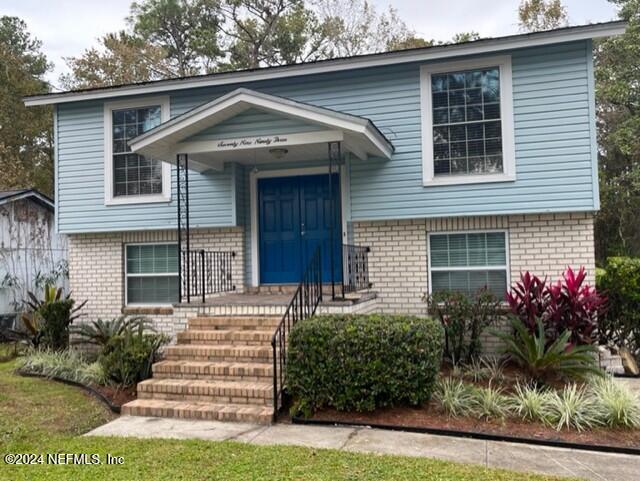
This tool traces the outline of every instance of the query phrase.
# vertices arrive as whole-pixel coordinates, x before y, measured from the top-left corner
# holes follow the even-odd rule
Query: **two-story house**
[[[69,235],[70,284],[76,298],[90,300],[85,310],[91,317],[113,317],[122,312],[150,312],[160,329],[173,333],[185,328],[187,316],[197,313],[225,314],[269,313],[281,315],[291,296],[283,286],[297,285],[306,266],[319,251],[322,281],[333,285],[334,297],[365,288],[371,294],[334,308],[424,313],[423,293],[440,289],[454,289],[472,293],[486,285],[500,296],[524,269],[556,278],[567,266],[585,266],[593,280],[594,268],[593,217],[599,206],[592,39],[622,33],[625,24],[612,22],[453,44],[283,66],[26,97],[26,105],[54,105],[56,219],[59,232]],[[280,305],[275,290],[284,292]]]

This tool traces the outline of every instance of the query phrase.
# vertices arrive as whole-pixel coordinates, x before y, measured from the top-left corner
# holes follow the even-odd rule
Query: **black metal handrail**
[[[320,246],[318,246],[305,269],[302,278],[280,322],[276,328],[271,340],[273,360],[273,404],[274,410],[273,414],[275,422],[278,411],[285,379],[286,367],[287,337],[296,322],[310,317],[314,315],[319,304],[322,300],[322,263]]]
[[[182,295],[189,303],[192,297],[201,296],[202,302],[206,302],[206,295],[231,291],[235,290],[232,265],[235,252],[229,251],[210,251],[202,250],[192,251],[182,250],[181,255],[181,265],[183,269],[180,278]]]
[[[343,271],[342,294],[349,293],[371,288],[371,284],[369,279],[368,256],[370,249],[368,246],[363,246],[344,244],[342,245],[343,263]]]

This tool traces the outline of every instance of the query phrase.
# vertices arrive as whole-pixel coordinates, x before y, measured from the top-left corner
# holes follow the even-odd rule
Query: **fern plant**
[[[554,341],[548,344],[545,335],[545,329],[541,320],[536,319],[536,333],[531,333],[520,319],[511,318],[513,333],[494,331],[495,335],[502,340],[504,344],[503,351],[524,370],[527,375],[536,382],[544,383],[554,376],[558,376],[575,379],[584,379],[591,375],[603,375],[597,364],[594,347],[590,345],[573,346],[569,344],[570,331],[565,331]]]

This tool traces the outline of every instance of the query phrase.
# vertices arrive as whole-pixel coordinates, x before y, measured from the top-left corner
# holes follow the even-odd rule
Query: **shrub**
[[[478,418],[503,418],[508,414],[510,405],[509,398],[504,394],[504,390],[500,388],[495,388],[490,385],[486,387],[475,388],[471,390],[471,413]]]
[[[434,388],[442,357],[443,331],[439,323],[433,319],[396,315],[348,315],[344,316],[320,316],[302,321],[295,325],[290,334],[287,365],[287,386],[296,402],[296,409],[307,414],[321,407],[333,407],[339,410],[370,411],[380,407],[402,404],[418,405],[429,400]]]
[[[32,292],[28,293],[29,299],[24,303],[31,308],[31,312],[22,316],[23,323],[31,335],[31,342],[34,347],[42,347],[55,350],[64,350],[68,348],[69,342],[69,326],[78,316],[77,312],[85,305],[87,300],[75,307],[75,302],[68,294],[62,298],[62,289],[49,286],[44,287],[44,300],[39,300]]]
[[[449,377],[438,381],[434,395],[435,400],[437,401],[445,413],[452,417],[467,415],[473,410],[473,386],[466,384],[461,380],[455,379]]]
[[[613,344],[627,347],[640,362],[640,258],[618,257],[607,258],[607,267],[598,278],[598,288],[606,291],[609,299],[609,307],[606,313],[599,319],[599,328],[600,342],[604,344]]]
[[[580,431],[598,426],[600,424],[598,411],[599,407],[595,399],[585,387],[580,388],[575,384],[566,385],[561,391],[550,391],[547,397],[546,418],[558,431],[565,427],[568,428],[574,428]]]
[[[99,357],[98,361],[103,368],[107,377],[110,381],[123,386],[130,386],[151,376],[151,367],[157,358],[159,351],[170,339],[166,336],[161,334],[147,333],[141,330],[133,330],[129,329],[110,339],[104,347]]]
[[[426,299],[429,312],[441,322],[445,331],[445,345],[444,352],[445,358],[455,365],[459,363],[470,363],[479,356],[482,348],[480,338],[485,329],[496,322],[499,312],[499,301],[492,292],[487,289],[482,289],[472,298],[463,293],[450,291],[441,291],[433,294]]]
[[[599,418],[602,424],[614,428],[635,428],[640,427],[640,399],[635,395],[625,386],[610,376],[593,378],[591,385],[591,389],[594,395]]]
[[[582,379],[594,374],[601,375],[602,373],[597,364],[594,347],[590,345],[571,346],[568,341],[571,335],[570,331],[565,331],[554,341],[548,345],[542,322],[539,318],[536,323],[537,327],[537,332],[533,335],[519,319],[513,317],[512,321],[513,333],[495,331],[494,334],[504,342],[503,351],[524,370],[527,375],[537,382],[544,382],[557,375],[565,377]]]
[[[76,336],[76,343],[84,343],[96,345],[103,348],[115,337],[121,335],[128,330],[151,330],[150,322],[147,318],[141,317],[134,317],[128,318],[125,316],[120,316],[110,320],[98,319],[89,323],[82,324],[72,329],[72,333]]]
[[[506,297],[512,311],[521,321],[531,334],[535,334],[537,330],[537,319],[543,322],[545,335],[548,342],[553,342],[565,331],[570,332],[569,341],[574,345],[594,344],[598,322],[598,318],[602,316],[606,310],[607,298],[585,283],[586,271],[582,266],[576,274],[569,266],[561,278],[554,284],[541,279],[527,272],[521,275],[520,281],[515,284],[507,293]]]
[[[106,379],[102,367],[96,363],[87,363],[82,354],[72,350],[57,351],[47,350],[33,350],[25,356],[19,361],[19,367],[22,371],[33,374],[37,374],[52,378],[55,377],[84,384],[104,384]]]

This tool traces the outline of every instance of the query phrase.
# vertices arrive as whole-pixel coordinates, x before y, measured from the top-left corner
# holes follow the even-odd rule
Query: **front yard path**
[[[573,476],[598,481],[638,481],[640,470],[640,456],[622,455],[498,442],[477,440],[375,429],[282,424],[270,426],[209,421],[195,421],[159,418],[123,416],[90,432],[87,436],[117,436],[149,438],[199,439],[220,441],[231,440],[258,445],[292,445],[313,448],[329,448],[343,451],[432,458],[484,466],[490,468],[501,468],[524,472],[537,472],[543,474],[561,476]]]

